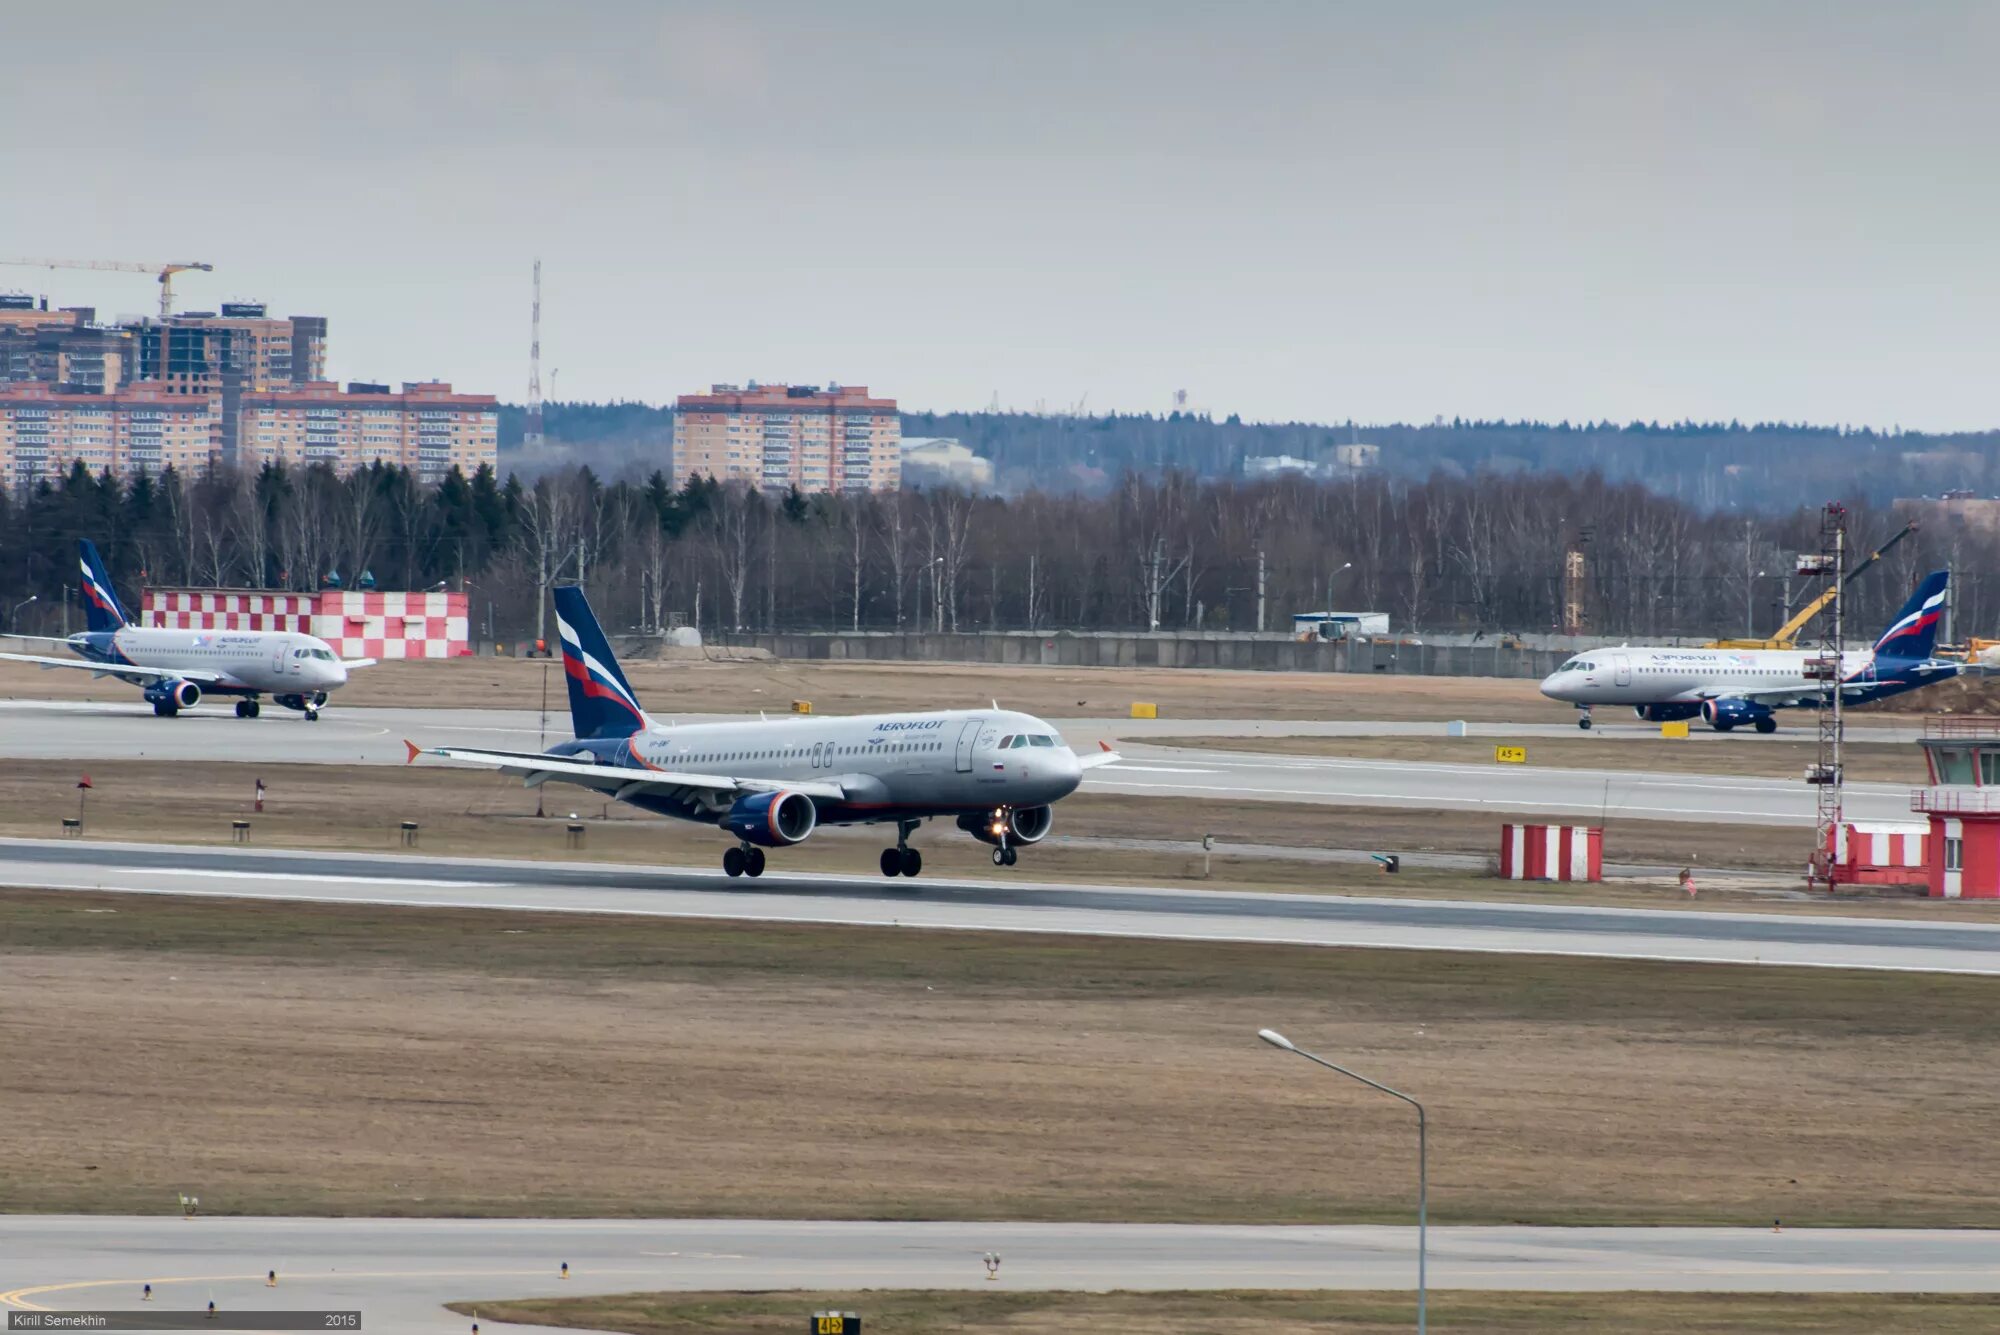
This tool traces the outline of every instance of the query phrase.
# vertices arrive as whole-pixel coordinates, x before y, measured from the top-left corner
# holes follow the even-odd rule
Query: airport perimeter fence
[[[1569,651],[1509,646],[1497,640],[1475,644],[1428,644],[1416,639],[1305,641],[1276,636],[1205,634],[971,632],[967,633],[811,632],[807,633],[746,633],[711,637],[710,645],[762,649],[781,659],[808,660],[934,662],[1087,667],[1174,668],[1444,676],[1482,676],[1541,679],[1570,657]]]

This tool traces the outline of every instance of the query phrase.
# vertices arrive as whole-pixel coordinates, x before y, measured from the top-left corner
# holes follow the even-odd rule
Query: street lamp
[[[30,597],[17,604],[10,610],[7,620],[7,624],[11,632],[18,633],[18,614],[20,610],[38,601],[38,595],[31,595]]]
[[[1318,1065],[1346,1076],[1400,1100],[1416,1109],[1419,1129],[1419,1190],[1418,1213],[1419,1235],[1418,1276],[1418,1331],[1423,1335],[1427,1330],[1427,1145],[1425,1109],[1415,1098],[1300,1048],[1282,1034],[1267,1028],[1260,1030],[1258,1036],[1267,1043],[1286,1052],[1294,1053]]]
[[[1343,564],[1334,570],[1330,572],[1327,584],[1327,609],[1326,614],[1329,622],[1333,616],[1334,608],[1333,582],[1336,576],[1341,573],[1352,568],[1352,561]]]

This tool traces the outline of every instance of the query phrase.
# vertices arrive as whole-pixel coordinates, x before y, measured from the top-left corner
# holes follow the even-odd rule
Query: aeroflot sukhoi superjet
[[[661,726],[644,713],[579,587],[561,587],[553,593],[575,739],[536,753],[409,745],[410,760],[427,754],[520,774],[530,786],[552,781],[578,784],[650,811],[719,826],[737,839],[722,856],[729,876],[763,874],[767,849],[801,844],[821,826],[882,823],[896,827],[896,843],[880,854],[883,875],[917,876],[922,855],[906,841],[925,818],[953,817],[960,828],[991,847],[994,865],[1015,865],[1019,846],[1037,844],[1053,827],[1052,805],[1076,789],[1084,770],[1119,759],[1108,747],[1079,758],[1049,724],[1026,714],[999,709],[840,717],[807,715],[756,721]]]
[[[235,697],[237,717],[258,718],[262,694],[314,721],[331,692],[345,683],[350,669],[373,665],[375,659],[341,660],[324,640],[304,633],[271,631],[221,631],[149,628],[130,625],[93,543],[80,540],[81,594],[86,613],[86,630],[66,638],[14,636],[66,646],[80,657],[75,659],[0,653],[0,660],[30,663],[46,668],[82,669],[139,685],[158,716],[172,717],[209,694]]]
[[[1702,718],[1719,732],[1747,723],[1763,734],[1776,731],[1776,709],[1820,704],[1821,682],[1807,675],[1807,664],[1821,657],[1816,651],[1731,650],[1620,646],[1587,651],[1573,657],[1540,683],[1543,695],[1577,705],[1579,728],[1590,729],[1593,705],[1630,705],[1640,719],[1655,723]],[[1842,653],[1839,667],[1843,704],[1865,703],[1947,680],[1966,670],[1962,662],[1933,656],[1949,573],[1939,571],[1928,575],[1871,649]]]

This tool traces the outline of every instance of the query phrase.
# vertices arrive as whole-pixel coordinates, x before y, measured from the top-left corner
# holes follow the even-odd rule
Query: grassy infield
[[[1939,1102],[1992,1065],[1996,1040],[1984,1018],[1994,993],[1985,979],[1608,964],[1515,957],[1470,958],[1147,943],[1074,943],[860,931],[829,933],[530,915],[508,917],[529,931],[496,935],[492,918],[464,912],[379,912],[0,892],[0,948],[16,960],[107,966],[145,979],[173,969],[282,968],[307,989],[317,976],[389,990],[435,976],[493,980],[573,1006],[604,992],[632,1015],[647,984],[671,987],[693,1035],[701,1029],[687,986],[858,998],[935,988],[973,1006],[1053,1003],[1102,1023],[1161,1023],[1194,1045],[1212,1041],[1194,1017],[1243,1005],[1340,1016],[1358,1042],[1373,1043],[1384,1013],[1406,1007],[1481,1035],[1518,1025],[1550,1044],[1595,1027],[1642,1050],[1628,1074],[1638,1122],[1649,1118],[1649,1071],[1727,1060],[1735,1043],[1801,1046],[1817,1061],[1844,1068],[1860,1060],[1920,1062]],[[820,1306],[864,1311],[876,1332],[1216,1331],[1232,1335],[1407,1329],[1412,1305],[1406,1293],[1009,1294],[938,1293],[668,1295],[478,1306],[482,1321],[517,1320],[646,1333],[791,1331]],[[1513,1332],[1583,1329],[1628,1332],[1773,1331],[1966,1332],[1996,1328],[2000,1306],[1986,1298],[1486,1294],[1439,1292],[1431,1314],[1440,1329]],[[1447,1173],[1439,1217],[1460,1221],[1586,1222],[1632,1217],[1613,1158],[1641,1168],[1663,1151],[1645,1134],[1620,1147],[1591,1146],[1601,1180],[1567,1196],[1527,1171],[1511,1197],[1470,1192],[1453,1202],[1452,1176],[1476,1181],[1482,1168],[1469,1160]],[[1884,1127],[1885,1173],[1857,1191],[1856,1216],[1877,1222],[1993,1223],[1991,1198],[1972,1183],[1955,1201],[1919,1141]],[[1271,1218],[1279,1187],[1247,1183],[1241,1196],[1202,1208],[1203,1184],[1167,1170],[1150,1189],[1189,1218]],[[1468,1086],[1456,1119],[1502,1121],[1452,1134],[1471,1157],[1504,1152],[1533,1108],[1479,1109]],[[1802,1141],[1837,1135],[1840,1122],[1890,1114],[1894,1099],[1834,1109],[1803,1087],[1794,1112]],[[1715,1185],[1692,1173],[1675,1216],[1741,1223],[1741,1204],[1700,1198]],[[35,1200],[41,1164],[0,1169],[0,1200]],[[1086,1181],[1073,1199],[1046,1201],[1041,1217],[1106,1217]],[[1330,1217],[1396,1217],[1400,1178],[1379,1203],[1334,1203]],[[1880,1185],[1899,1176],[1933,1183],[1925,1200],[1898,1201]],[[1647,1015],[1690,1016],[1684,1035],[1648,1027]],[[746,1214],[767,1206],[754,1180],[744,1182]],[[1727,1124],[1711,1133],[1725,1147],[1749,1129]],[[921,1191],[891,1209],[924,1217]],[[243,1210],[260,1209],[252,1186],[237,1196]],[[935,1062],[919,1049],[911,1071]]]

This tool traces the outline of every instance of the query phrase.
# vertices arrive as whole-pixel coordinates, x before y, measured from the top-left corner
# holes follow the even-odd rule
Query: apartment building
[[[95,394],[117,390],[136,376],[136,339],[131,329],[97,324],[94,307],[71,307],[50,311],[45,300],[37,305],[33,298],[20,294],[0,294],[0,384],[45,380]]]
[[[698,477],[746,482],[761,489],[830,492],[895,490],[901,483],[900,421],[895,400],[870,397],[866,386],[815,386],[761,385],[753,381],[744,387],[718,383],[707,393],[678,397],[671,474],[679,484]]]
[[[173,393],[154,385],[132,385],[112,393],[76,392],[43,381],[0,385],[0,485],[23,490],[44,479],[59,480],[79,460],[94,473],[124,475],[142,471],[158,474],[170,465],[185,476],[207,470],[219,447],[220,423],[214,400]]]
[[[379,462],[413,469],[423,482],[435,482],[456,467],[469,476],[481,466],[497,464],[497,401],[494,395],[460,394],[447,382],[405,382],[397,393],[384,384],[352,382],[343,390],[334,381],[314,380],[294,388],[243,394],[239,408],[238,465],[252,470],[272,461],[304,466],[324,461],[342,472]]]

